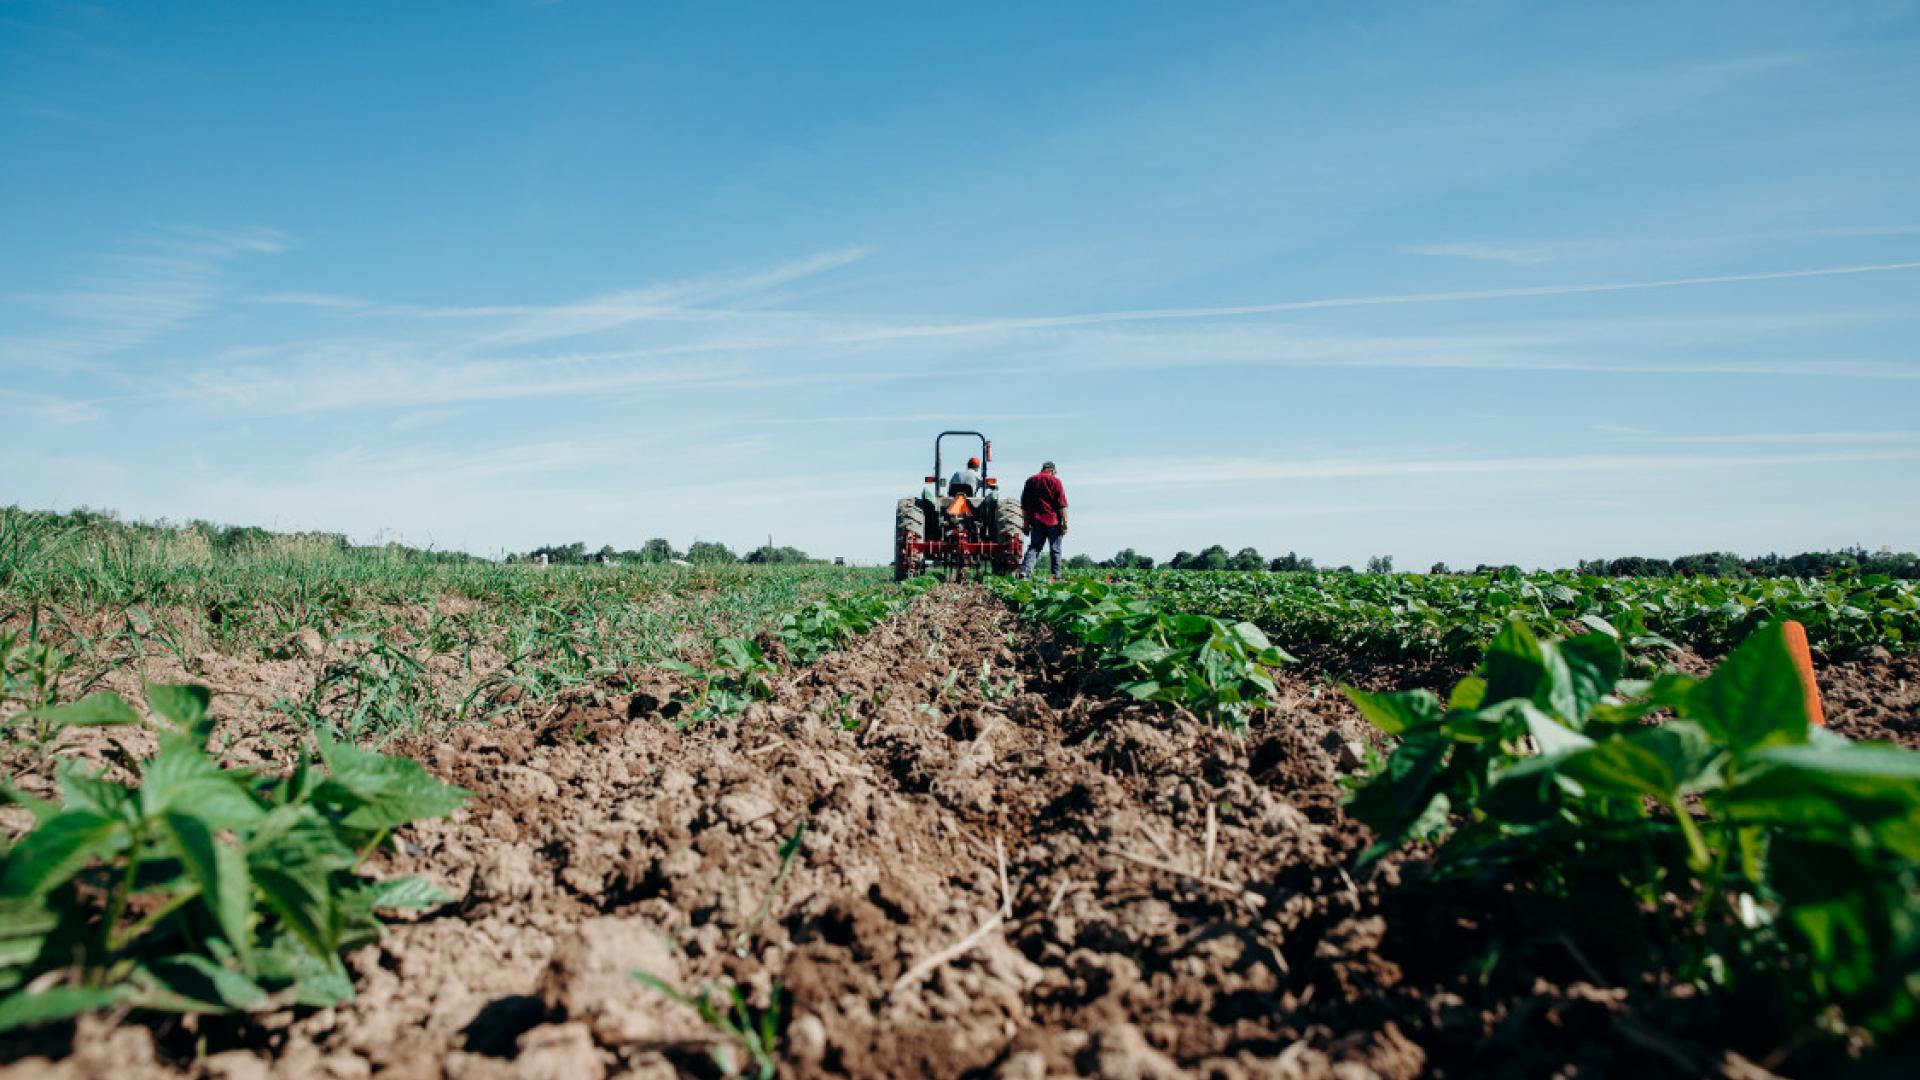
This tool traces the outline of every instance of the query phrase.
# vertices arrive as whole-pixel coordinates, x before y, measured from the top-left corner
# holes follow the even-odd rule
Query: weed
[[[467,795],[432,778],[417,763],[317,737],[317,763],[304,752],[290,777],[270,780],[245,769],[223,770],[207,752],[209,694],[203,687],[148,684],[148,702],[160,725],[160,748],[132,784],[115,783],[72,762],[61,767],[59,806],[5,788],[0,794],[31,809],[38,823],[0,858],[0,994],[0,1031],[115,1005],[192,1012],[256,1009],[282,1000],[329,1006],[353,995],[341,954],[379,934],[379,909],[430,906],[445,899],[422,878],[365,881],[354,873],[367,854],[399,824],[452,812]],[[104,692],[52,711],[46,719],[63,724],[135,724],[140,718],[122,699]]]
[[[772,988],[769,1005],[765,1009],[754,1008],[737,985],[707,986],[695,998],[649,973],[635,971],[634,978],[678,1003],[691,1007],[723,1040],[712,1055],[715,1065],[730,1077],[745,1076],[750,1066],[758,1080],[772,1080],[777,1074],[781,993],[777,982]],[[735,1051],[745,1054],[746,1062],[733,1061]]]

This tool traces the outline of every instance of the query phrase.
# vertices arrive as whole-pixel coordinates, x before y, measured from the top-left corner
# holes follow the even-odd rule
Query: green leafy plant
[[[1438,880],[1511,882],[1561,903],[1576,931],[1585,912],[1624,899],[1642,911],[1670,911],[1657,950],[1670,969],[1705,986],[1742,983],[1778,989],[1806,1019],[1835,1016],[1886,1035],[1920,1017],[1920,756],[1891,745],[1856,744],[1809,722],[1801,683],[1777,623],[1756,631],[1704,680],[1668,672],[1651,681],[1621,679],[1626,659],[1617,639],[1598,633],[1544,641],[1516,621],[1495,636],[1477,673],[1459,683],[1445,703],[1428,692],[1347,693],[1366,718],[1400,744],[1351,794],[1347,810],[1376,833],[1368,859],[1413,840],[1433,841]]]
[[[820,598],[783,617],[778,633],[790,661],[802,665],[810,664],[826,653],[867,632],[936,585],[939,580],[931,575],[923,575],[895,585],[887,585],[860,592]]]
[[[1170,611],[1151,600],[1119,594],[1102,582],[1079,577],[1051,583],[1028,580],[998,584],[1001,595],[1021,607],[1029,617],[1050,625],[1091,648],[1102,676],[1132,698],[1175,705],[1230,728],[1243,729],[1249,716],[1269,700],[1276,688],[1267,670],[1293,659],[1250,622],[1231,623],[1209,616]]]
[[[690,727],[710,719],[735,715],[751,701],[768,699],[772,691],[765,678],[779,669],[766,658],[758,642],[743,638],[723,637],[712,641],[712,668],[704,668],[679,660],[664,661],[661,666],[688,678],[693,689],[683,702],[685,711],[680,727]]]
[[[60,770],[58,805],[8,790],[6,796],[31,808],[38,823],[0,856],[0,994],[0,1030],[115,1005],[178,1011],[250,1010],[290,1001],[325,1006],[352,997],[352,984],[340,955],[379,935],[381,909],[431,906],[445,899],[422,878],[362,879],[355,870],[393,829],[413,820],[444,815],[458,807],[468,793],[435,780],[417,763],[316,737],[317,760],[304,752],[290,776],[270,779],[247,769],[224,769],[207,754],[210,694],[202,687],[148,684],[146,697],[161,730],[158,753],[137,766],[138,782],[121,785],[71,762]],[[56,718],[65,723],[132,724],[139,716],[122,699],[105,692],[62,708]]]

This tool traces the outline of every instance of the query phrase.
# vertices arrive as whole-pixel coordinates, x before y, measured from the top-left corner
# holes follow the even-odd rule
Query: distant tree
[[[1311,571],[1314,567],[1313,559],[1300,557],[1294,551],[1290,551],[1284,556],[1276,558],[1269,563],[1268,569],[1275,572]]]
[[[1255,548],[1249,546],[1242,549],[1233,555],[1229,564],[1229,568],[1238,571],[1258,571],[1265,568],[1265,560]]]
[[[1113,569],[1150,569],[1155,565],[1152,557],[1139,554],[1130,548],[1125,548],[1109,559],[1102,561],[1099,565],[1104,568]]]
[[[1390,574],[1393,570],[1393,561],[1391,555],[1379,555],[1369,557],[1367,564],[1367,573],[1372,574]]]
[[[695,541],[686,552],[686,561],[694,563],[737,563],[738,558],[733,551],[721,543],[708,541]]]
[[[1667,560],[1649,557],[1629,556],[1611,559],[1607,564],[1607,575],[1617,577],[1649,577],[1662,578],[1671,577],[1673,573],[1673,565]]]
[[[790,546],[773,547],[765,545],[746,554],[743,561],[752,564],[799,564],[815,561],[804,552]]]
[[[1680,576],[1697,577],[1723,577],[1743,578],[1749,576],[1744,562],[1739,556],[1726,552],[1711,552],[1682,556],[1672,561],[1672,571]]]
[[[1192,553],[1183,550],[1176,553],[1165,566],[1170,569],[1181,570],[1192,569],[1194,557]]]
[[[1094,559],[1084,554],[1077,554],[1067,559],[1066,568],[1072,570],[1088,570],[1095,569],[1099,566]]]
[[[679,556],[670,542],[662,538],[652,538],[645,543],[639,553],[640,561],[651,563],[664,563]]]
[[[1860,568],[1863,573],[1882,574],[1897,578],[1909,580],[1920,579],[1920,557],[1912,552],[1894,552],[1889,545],[1861,559]]]
[[[1431,575],[1446,575],[1452,572],[1444,561],[1440,561],[1433,564],[1430,568],[1428,573]]]
[[[539,563],[544,555],[547,563],[555,565],[580,565],[586,561],[586,552],[584,542],[577,541],[566,545],[552,545],[536,548],[527,554],[527,561]]]

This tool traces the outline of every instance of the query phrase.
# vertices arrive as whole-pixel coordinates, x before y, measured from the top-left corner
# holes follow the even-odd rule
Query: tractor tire
[[[1012,574],[1020,565],[1025,528],[1024,514],[1018,502],[1002,498],[996,501],[993,510],[992,537],[999,550],[996,556],[994,570],[1000,574]]]
[[[914,568],[909,565],[904,553],[906,544],[910,541],[924,540],[926,533],[926,513],[915,498],[900,499],[897,505],[894,556],[894,580],[901,581],[913,575]]]

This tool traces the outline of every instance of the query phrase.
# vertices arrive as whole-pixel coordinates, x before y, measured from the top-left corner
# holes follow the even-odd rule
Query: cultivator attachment
[[[1018,502],[1002,498],[990,473],[992,443],[977,431],[947,431],[936,437],[933,470],[920,497],[899,500],[896,516],[894,567],[896,581],[931,571],[944,573],[955,578],[964,577],[970,569],[985,568],[1000,574],[1010,574],[1021,564],[1024,523]],[[952,490],[943,473],[942,441],[949,437],[974,437],[980,440],[980,490]]]

